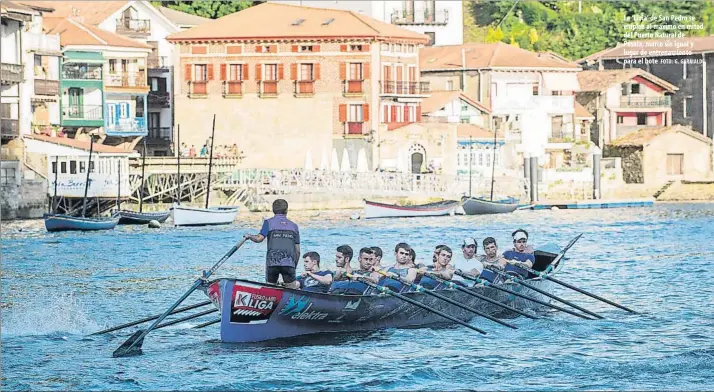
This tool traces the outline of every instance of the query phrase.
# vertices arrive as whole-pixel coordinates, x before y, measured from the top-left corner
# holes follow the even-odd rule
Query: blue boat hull
[[[76,217],[59,214],[44,214],[45,226],[48,232],[69,231],[84,231],[113,230],[118,223],[119,219],[118,217],[105,218],[98,218]]]
[[[114,214],[120,218],[118,224],[148,224],[150,221],[155,220],[161,223],[165,222],[168,218],[170,214],[170,211],[152,212],[139,212],[124,210],[122,210]]]

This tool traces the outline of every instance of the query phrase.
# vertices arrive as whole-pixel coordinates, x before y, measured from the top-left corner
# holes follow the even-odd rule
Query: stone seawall
[[[47,190],[48,185],[46,180],[23,180],[21,185],[9,184],[3,184],[0,188],[0,217],[2,220],[23,219],[30,219],[41,218],[47,210]]]

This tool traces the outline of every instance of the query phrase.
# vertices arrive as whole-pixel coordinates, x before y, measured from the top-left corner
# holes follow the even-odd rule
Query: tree
[[[264,1],[256,1],[242,0],[230,1],[222,0],[218,1],[212,0],[196,0],[192,1],[153,1],[153,5],[162,5],[166,7],[198,16],[214,19],[240,11],[263,2]]]

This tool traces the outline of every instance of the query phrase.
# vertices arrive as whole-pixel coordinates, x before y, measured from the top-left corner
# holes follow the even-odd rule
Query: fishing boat
[[[397,297],[381,294],[353,295],[335,295],[296,290],[270,284],[241,279],[218,279],[205,284],[202,289],[221,313],[220,330],[221,341],[234,343],[253,342],[319,333],[373,330],[388,328],[419,327],[447,322],[446,320],[430,310],[440,311],[463,321],[467,321],[474,317],[473,313],[422,292],[407,292],[401,294],[425,306],[429,309],[416,306]],[[490,315],[507,318],[517,316],[510,311],[457,290],[446,289],[433,292]],[[513,296],[488,286],[478,286],[468,290],[521,310],[540,311],[542,306],[522,298]],[[552,275],[564,267],[563,252],[536,251],[536,262],[534,267],[541,272],[554,261]],[[537,292],[514,283],[505,283],[501,286],[547,302],[548,298]],[[533,276],[528,281],[532,286],[548,292],[552,291],[552,281]]]
[[[392,204],[386,204],[365,200],[365,205],[363,218],[367,219],[376,218],[401,217],[419,217],[436,216],[453,215],[459,205],[459,201],[447,200],[426,204],[419,205],[403,206]]]
[[[519,199],[514,198],[510,198],[499,200],[490,200],[482,198],[463,196],[462,199],[462,207],[466,215],[498,214],[503,213],[510,213],[514,211],[518,208]]]
[[[144,142],[142,158],[142,168],[139,202],[139,211],[123,210],[120,209],[121,201],[121,166],[119,166],[118,175],[119,175],[117,201],[117,207],[118,211],[113,215],[119,216],[119,224],[147,224],[153,220],[155,220],[161,223],[165,222],[171,214],[170,210],[154,212],[143,212],[145,168],[145,161],[147,148],[146,145],[146,140],[144,137]]]
[[[238,212],[238,207],[218,207],[204,208],[187,206],[174,203],[171,209],[173,220],[175,226],[195,226],[218,225],[231,224],[237,216]]]

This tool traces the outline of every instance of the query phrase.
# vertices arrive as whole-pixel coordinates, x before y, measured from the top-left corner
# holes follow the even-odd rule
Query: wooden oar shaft
[[[581,293],[588,296],[606,303],[634,314],[640,314],[635,311],[624,306],[584,290],[555,278],[548,275],[540,275],[544,278],[554,282],[565,287]]]
[[[360,277],[348,273],[346,276],[354,278],[379,291],[380,292],[393,296],[420,308],[428,311],[475,331],[485,335],[486,332],[463,321],[440,311],[433,309],[415,300],[392,291],[387,288],[379,286]]]
[[[219,310],[214,308],[199,313],[183,317],[157,326],[155,329],[159,329],[165,327],[166,327],[180,323],[189,320],[207,315],[218,311]]]
[[[214,324],[221,322],[221,319],[219,318],[212,320],[198,325],[191,328],[194,329],[198,329]]]
[[[158,314],[151,316],[136,321],[124,324],[110,328],[90,334],[91,335],[98,335],[107,333],[126,328],[140,324],[146,322],[154,320],[162,315]],[[206,301],[202,302],[174,310],[171,314],[175,314],[190,310],[211,304],[211,301]]]
[[[582,318],[588,320],[592,320],[592,318],[586,316],[562,307],[543,301],[509,289],[501,286],[495,285],[485,280],[462,273],[457,271],[456,274],[465,278],[473,281],[477,283],[482,283],[485,287],[489,287],[524,299],[545,306]]]
[[[537,317],[505,304],[477,293],[471,291],[465,288],[461,287],[454,283],[441,278],[431,273],[428,273],[425,275],[437,281],[448,285],[449,287],[485,301],[500,307],[507,309],[516,313],[532,319],[537,319]]]

